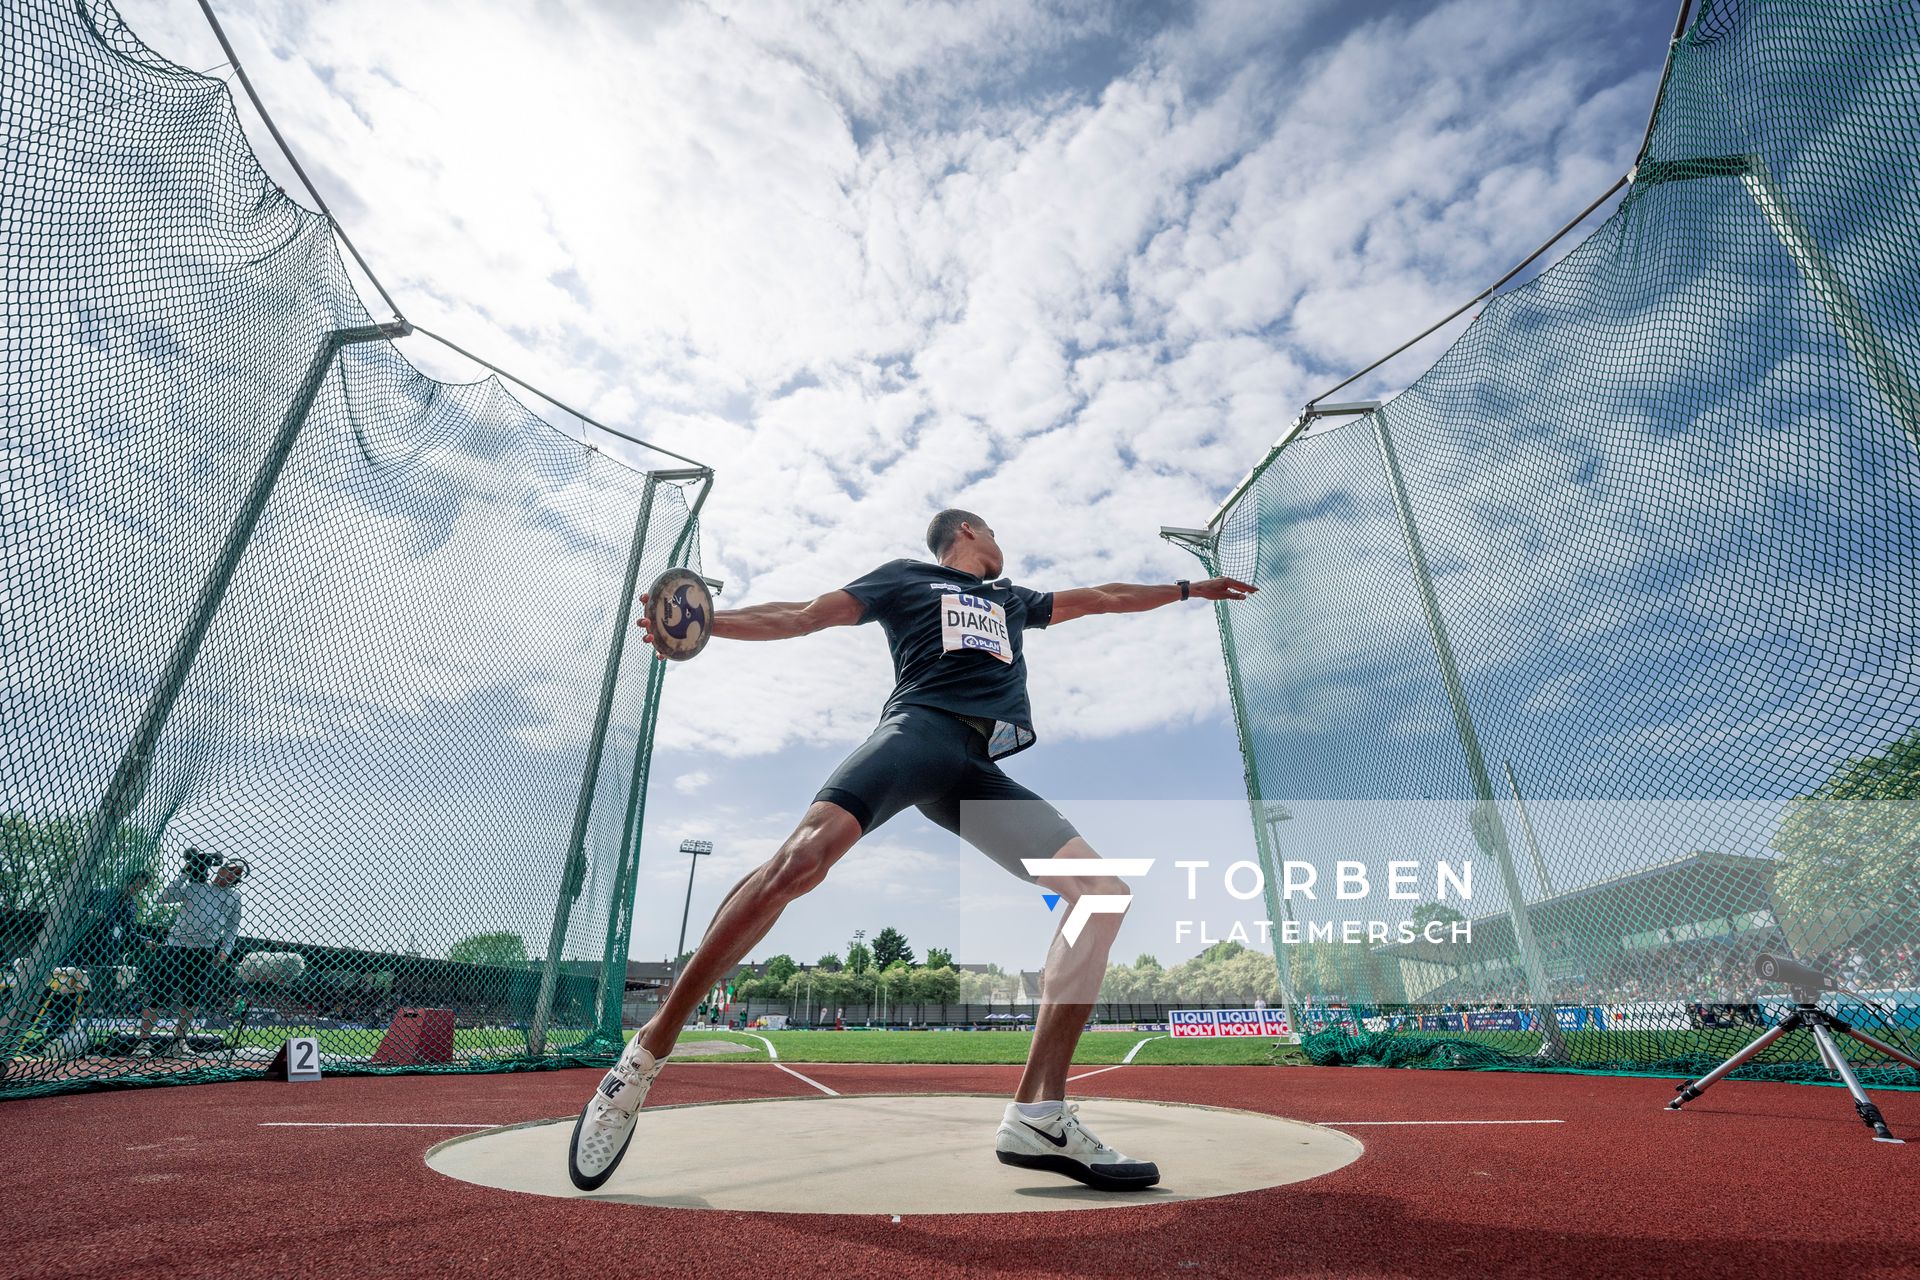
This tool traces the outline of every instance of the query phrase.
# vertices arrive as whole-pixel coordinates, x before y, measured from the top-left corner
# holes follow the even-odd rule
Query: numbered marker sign
[[[287,1078],[290,1082],[307,1081],[317,1081],[321,1079],[320,1057],[316,1039],[309,1037],[294,1037],[287,1040],[285,1048],[287,1068]]]

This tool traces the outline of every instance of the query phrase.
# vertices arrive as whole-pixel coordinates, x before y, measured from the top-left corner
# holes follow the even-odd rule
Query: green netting
[[[1791,1007],[1787,990],[1753,976],[1758,952],[1788,952],[1831,970],[1860,997],[1828,997],[1833,1008],[1882,1040],[1920,1044],[1920,313],[1920,10],[1907,3],[1715,2],[1703,7],[1676,49],[1647,150],[1617,212],[1547,272],[1489,302],[1432,369],[1372,413],[1311,418],[1274,449],[1194,547],[1214,570],[1256,580],[1259,596],[1218,611],[1261,853],[1273,879],[1292,860],[1330,880],[1337,860],[1477,863],[1471,901],[1368,901],[1368,915],[1469,925],[1470,938],[1332,941],[1310,929],[1353,914],[1353,903],[1268,896],[1276,927],[1291,919],[1304,940],[1277,948],[1291,1000],[1347,1025],[1314,1040],[1322,1059],[1690,1072],[1728,1056]],[[1770,1049],[1752,1074],[1824,1077],[1813,1044],[1799,1032]],[[1848,1057],[1872,1067],[1881,1056],[1843,1040]]]
[[[623,594],[697,553],[687,494],[704,472],[640,473],[556,430],[493,381],[450,386],[414,370],[357,301],[326,221],[285,197],[251,153],[225,85],[169,64],[139,43],[106,3],[18,0],[0,20],[0,410],[4,415],[0,838],[0,1093],[259,1073],[289,1035],[314,1035],[328,1070],[502,1069],[595,1056],[618,1042],[645,777],[662,667],[632,644]],[[228,891],[207,854],[251,865]]]

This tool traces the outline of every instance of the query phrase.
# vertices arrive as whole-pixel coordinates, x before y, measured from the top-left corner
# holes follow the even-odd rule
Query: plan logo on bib
[[[943,594],[934,603],[941,617],[943,651],[973,650],[987,653],[1006,663],[1013,661],[1009,631],[1005,611],[1000,605],[983,597],[963,593]]]

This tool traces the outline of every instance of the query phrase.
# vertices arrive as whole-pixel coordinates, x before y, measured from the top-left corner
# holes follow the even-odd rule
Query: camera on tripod
[[[1763,952],[1755,958],[1753,969],[1755,975],[1763,981],[1786,985],[1793,990],[1798,1003],[1813,1003],[1813,993],[1824,991],[1840,991],[1840,982],[1831,975],[1791,958]]]
[[[1920,1072],[1920,1059],[1873,1036],[1819,1006],[1820,993],[1846,990],[1836,977],[1789,957],[1763,952],[1754,961],[1754,974],[1761,980],[1790,987],[1796,1008],[1747,1046],[1699,1079],[1684,1083],[1667,1110],[1675,1111],[1788,1035],[1799,1030],[1809,1034],[1822,1064],[1841,1080],[1851,1096],[1857,1114],[1878,1142],[1899,1143],[1841,1051],[1835,1036],[1845,1036],[1883,1056]]]
[[[212,869],[223,864],[225,860],[221,854],[190,847],[184,851],[184,871],[189,880],[200,883],[206,883]]]

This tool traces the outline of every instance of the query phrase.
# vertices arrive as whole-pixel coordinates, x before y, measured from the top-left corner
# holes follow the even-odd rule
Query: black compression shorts
[[[214,969],[214,953],[212,948],[166,945],[151,953],[151,962],[145,968],[149,1005],[158,1009],[196,1007],[200,1004]]]
[[[1079,833],[1062,815],[1038,795],[1009,777],[988,756],[985,734],[954,714],[931,708],[906,705],[885,716],[868,740],[841,764],[814,798],[847,809],[868,833],[911,805],[931,820],[968,841],[1014,875],[1032,881],[1021,862],[1027,858],[1050,858]]]

